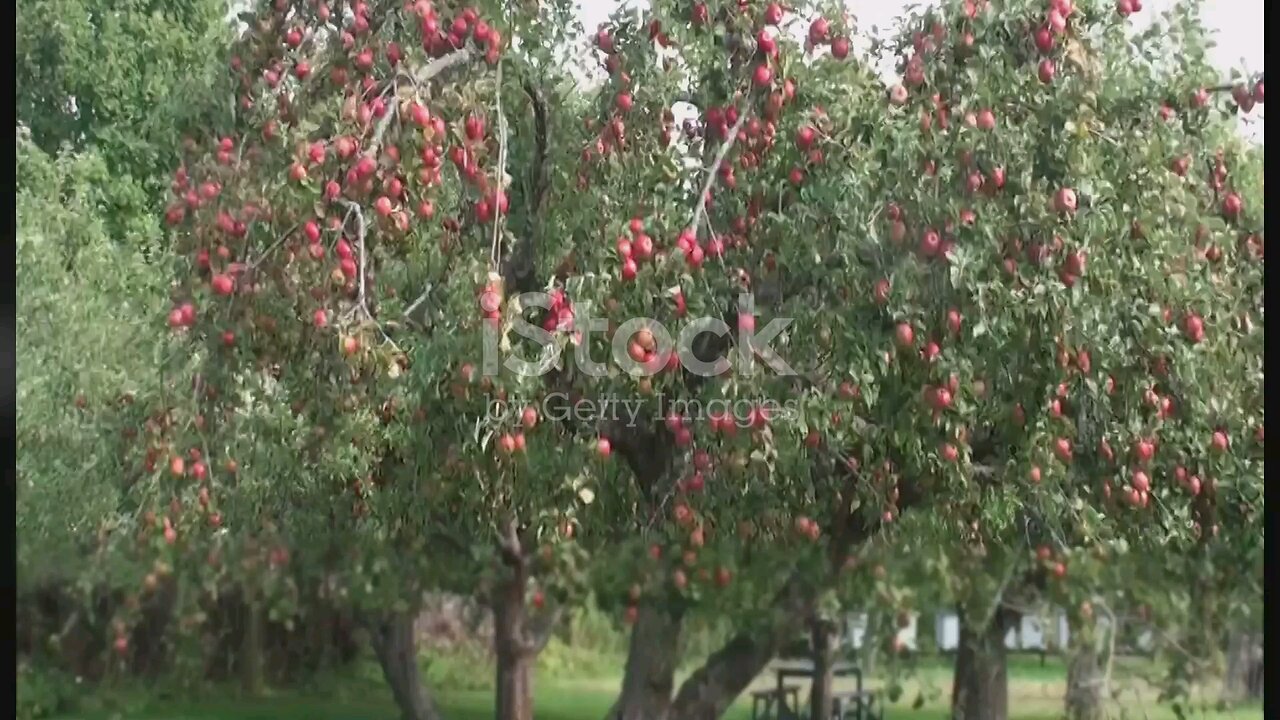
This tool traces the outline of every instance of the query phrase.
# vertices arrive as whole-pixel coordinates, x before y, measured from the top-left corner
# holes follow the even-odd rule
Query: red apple
[[[911,325],[907,323],[899,323],[895,329],[895,341],[901,348],[911,348],[914,344],[914,331]]]
[[[1053,82],[1056,72],[1056,66],[1052,60],[1046,58],[1039,63],[1037,75],[1041,83],[1045,84],[1049,84]]]

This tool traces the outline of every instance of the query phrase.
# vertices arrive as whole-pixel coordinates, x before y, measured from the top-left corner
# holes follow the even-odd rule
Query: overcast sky
[[[1225,76],[1233,67],[1255,73],[1263,69],[1264,34],[1263,29],[1263,0],[1205,0],[1203,18],[1215,37],[1217,45],[1210,49],[1210,59]],[[934,4],[929,0],[847,0],[846,5],[863,29],[877,28],[882,32],[892,28],[896,19],[907,5],[924,6]],[[580,18],[585,28],[590,32],[621,4],[620,0],[579,0]],[[1130,19],[1137,24],[1147,22],[1175,5],[1175,0],[1144,0],[1142,11]],[[1262,141],[1262,106],[1258,106],[1243,122],[1244,135]],[[634,7],[635,2],[648,3],[643,0],[627,0],[628,6]]]

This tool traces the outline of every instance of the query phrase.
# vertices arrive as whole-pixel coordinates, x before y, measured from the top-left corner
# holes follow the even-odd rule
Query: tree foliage
[[[587,36],[570,21],[570,5],[356,1],[343,6],[282,0],[255,6],[228,64],[237,87],[235,120],[187,146],[165,214],[174,270],[163,386],[145,399],[125,461],[129,528],[112,536],[118,552],[166,568],[162,582],[209,591],[230,583],[262,596],[276,617],[296,616],[314,591],[379,614],[411,611],[425,589],[484,587],[498,610],[536,627],[587,583],[616,599],[629,621],[652,609],[675,633],[685,612],[723,613],[744,619],[741,632],[643,717],[717,715],[829,597],[907,607],[919,578],[981,616],[1019,571],[1052,598],[1077,606],[1119,554],[1140,553],[1170,564],[1218,545],[1252,556],[1262,504],[1262,188],[1246,150],[1223,140],[1221,118],[1261,99],[1261,81],[1218,93],[1193,4],[1184,4],[1136,38],[1113,2],[951,1],[906,21],[895,41],[871,52],[899,59],[902,82],[887,89],[850,45],[854,21],[819,4],[657,1]],[[582,101],[556,51],[586,36],[609,78]],[[517,373],[501,361],[550,355],[547,373]],[[789,322],[771,346],[750,338],[775,319]],[[712,318],[730,331],[667,338]],[[711,375],[694,373],[692,359],[734,358]],[[677,107],[697,116],[678,126]]]

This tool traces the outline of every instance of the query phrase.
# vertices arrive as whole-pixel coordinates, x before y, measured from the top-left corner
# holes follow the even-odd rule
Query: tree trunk
[[[1000,607],[985,627],[976,627],[965,619],[964,614],[960,612],[960,635],[954,674],[952,700],[952,720],[1008,720],[1008,698],[1007,655],[1004,638],[1013,614]]]
[[[373,648],[404,720],[440,720],[441,716],[421,678],[417,657],[414,629],[414,615],[408,612],[392,614],[381,618],[370,628]]]
[[[717,651],[680,686],[669,715],[669,720],[717,720],[777,654],[784,645],[805,631],[813,614],[814,595],[798,573],[793,573],[780,591],[771,609],[771,616],[765,626],[754,632],[739,632]]]
[[[498,720],[533,720],[533,696],[532,675],[533,657],[524,653],[518,653],[514,655],[498,658],[495,715]]]
[[[246,597],[244,607],[245,617],[240,657],[242,688],[245,694],[251,697],[261,696],[264,689],[264,679],[263,638],[264,628],[263,611],[260,605],[255,599]]]
[[[502,567],[508,574],[495,585],[492,596],[492,607],[494,619],[494,647],[496,659],[496,687],[495,714],[496,720],[533,720],[532,653],[525,640],[526,611],[524,595],[526,580],[523,562]]]
[[[1069,661],[1065,702],[1067,717],[1071,720],[1100,720],[1103,716],[1103,675],[1098,652],[1091,643],[1085,643],[1075,649]]]
[[[810,720],[831,720],[833,700],[832,695],[834,649],[832,639],[832,623],[823,619],[815,619],[811,631],[813,651],[813,679],[810,690]]]
[[[1236,702],[1262,699],[1264,679],[1263,672],[1263,653],[1261,641],[1256,635],[1246,632],[1234,631],[1229,636],[1227,652],[1227,666],[1224,684],[1224,699],[1228,702]]]
[[[648,605],[641,605],[633,628],[620,696],[606,716],[606,720],[665,720],[671,707],[675,671],[679,660],[679,640],[682,621],[682,610],[669,611]]]

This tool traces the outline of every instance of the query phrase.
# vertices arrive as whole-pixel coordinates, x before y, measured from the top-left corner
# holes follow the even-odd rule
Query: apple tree
[[[163,218],[171,229],[175,282],[166,322],[174,338],[165,391],[147,399],[153,413],[133,451],[128,505],[139,531],[122,540],[127,551],[157,558],[142,590],[173,589],[182,614],[196,627],[220,593],[237,593],[251,609],[242,662],[251,681],[259,675],[262,622],[302,622],[315,599],[357,607],[398,702],[408,717],[437,715],[417,671],[412,624],[424,590],[488,588],[498,620],[499,700],[505,717],[529,717],[531,660],[556,617],[554,606],[574,592],[573,510],[584,503],[580,459],[559,449],[558,428],[522,401],[533,378],[481,376],[484,342],[500,319],[504,280],[492,258],[514,224],[526,222],[566,181],[544,169],[567,153],[549,134],[548,122],[573,105],[560,99],[570,88],[550,53],[567,23],[567,7],[558,5],[504,19],[499,10],[434,4],[277,2],[259,5],[241,18],[248,26],[229,63],[238,88],[234,125],[189,142]],[[512,52],[507,32],[522,30],[527,49]],[[117,647],[128,653],[127,632],[121,631]],[[517,412],[493,412],[503,402]]]
[[[782,513],[851,501],[812,485],[810,458],[835,447],[846,469],[883,467],[907,480],[891,490],[854,482],[858,519],[874,507],[878,526],[911,504],[924,510],[909,529],[967,555],[956,599],[984,607],[978,617],[1000,618],[1000,580],[1050,538],[1057,549],[1038,574],[1066,578],[1077,554],[1141,537],[1171,552],[1230,521],[1227,539],[1254,534],[1261,495],[1260,464],[1246,449],[1261,433],[1261,211],[1245,201],[1253,177],[1232,174],[1236,161],[1209,131],[1262,97],[1261,79],[1218,87],[1204,57],[1204,33],[1189,3],[1138,38],[1126,32],[1135,4],[951,2],[908,26],[889,51],[901,54],[902,81],[882,94],[850,58],[843,16],[726,3],[654,4],[644,38],[625,17],[596,39],[619,89],[678,86],[654,105],[654,117],[678,100],[694,103],[702,119],[690,132],[704,141],[700,171],[716,175],[709,205],[694,172],[692,218],[671,229],[693,282],[662,278],[663,260],[651,266],[680,313],[732,315],[734,280],[772,301],[768,313],[796,320],[787,350],[804,380],[729,376],[691,390],[737,398],[797,398],[806,410],[800,422],[771,424],[754,414],[765,488],[702,473],[700,505],[716,493],[757,498]],[[669,688],[672,663],[634,645],[618,715],[696,717],[721,712],[777,650],[772,641],[800,627],[813,594],[799,574],[778,597],[779,633],[744,632],[708,660],[674,695],[632,701],[628,688]],[[706,437],[723,452],[715,420],[700,427],[666,422],[627,457],[637,479],[669,472],[659,448],[693,459]],[[982,622],[970,631],[975,668],[958,670],[957,712],[1003,714],[1005,685],[980,683],[987,652],[1004,634]],[[626,160],[663,151],[621,131],[614,113],[600,144],[583,155],[633,185],[641,175]],[[644,283],[647,265],[636,260],[638,238],[621,229],[614,265],[622,282]],[[637,391],[689,392],[684,376],[637,383]],[[1213,491],[1190,493],[1186,477],[1215,476]],[[634,642],[652,644],[662,623],[636,629]],[[647,98],[638,90],[619,104],[632,116]],[[711,517],[729,519],[749,501],[717,508]],[[812,493],[789,505],[779,496],[799,486]],[[729,283],[705,258],[724,255]],[[802,51],[785,32],[807,27]],[[586,252],[575,243],[574,263],[582,271]],[[764,148],[752,144],[757,119]],[[1225,369],[1227,381],[1201,379]]]
[[[621,13],[589,39],[609,79],[579,106],[558,51],[576,37],[566,4],[511,7],[357,1],[342,6],[280,1],[258,8],[232,66],[241,85],[235,131],[203,140],[175,176],[173,328],[178,379],[139,448],[136,501],[145,541],[194,578],[229,576],[259,607],[288,616],[310,591],[343,597],[368,612],[377,650],[402,709],[413,718],[435,714],[412,666],[411,613],[424,588],[485,586],[498,619],[499,717],[531,714],[530,663],[555,604],[570,597],[587,562],[612,586],[636,625],[615,718],[716,718],[832,596],[901,595],[891,562],[860,564],[860,552],[898,537],[965,559],[957,601],[995,607],[978,547],[1013,568],[1030,520],[1068,556],[1160,527],[1168,543],[1183,542],[1222,507],[1261,504],[1260,465],[1236,449],[1260,432],[1260,321],[1261,202],[1236,187],[1231,162],[1201,140],[1217,102],[1176,34],[1130,45],[1112,3],[951,2],[905,25],[897,43],[854,53],[854,19],[811,3],[654,2],[647,11]],[[741,630],[675,688],[682,614],[723,608],[741,614]],[[956,705],[1001,716],[1003,685],[962,682]],[[1219,483],[1195,503],[1162,479],[1180,463]],[[902,82],[887,90],[872,70],[874,54],[902,55]],[[991,624],[972,628],[972,677],[982,677]]]

